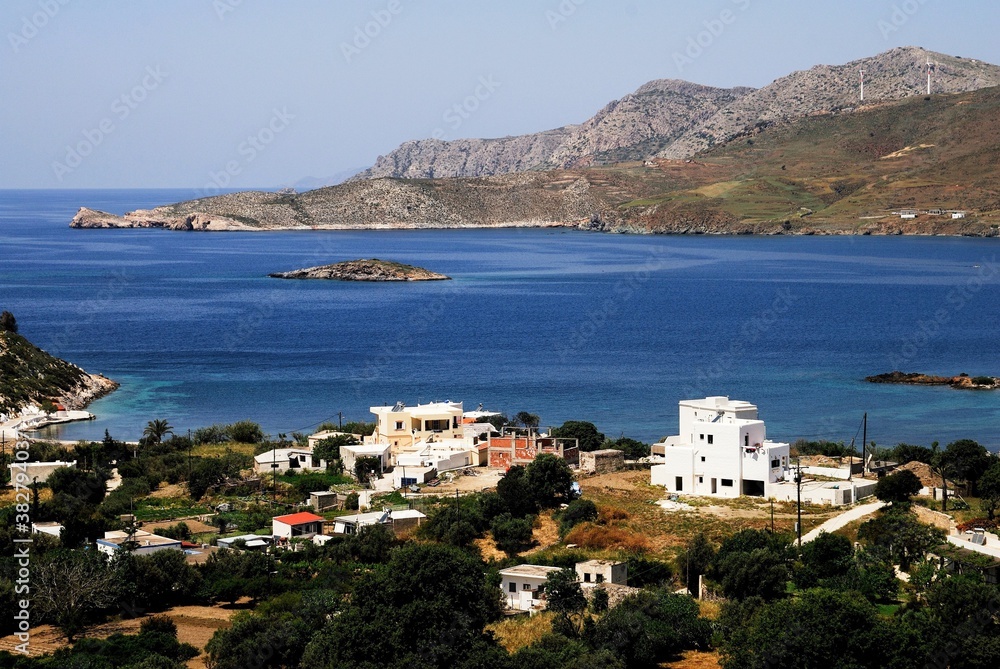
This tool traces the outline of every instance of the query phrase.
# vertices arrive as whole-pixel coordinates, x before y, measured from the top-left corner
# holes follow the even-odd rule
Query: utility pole
[[[192,471],[192,449],[193,445],[191,439],[191,431],[189,427],[188,432],[188,439],[189,445],[188,449],[189,453],[188,462],[189,475],[188,480],[190,482]]]
[[[868,467],[867,452],[867,412],[865,412],[863,416],[863,442],[862,440],[863,448],[862,452],[863,466],[863,472],[870,473],[870,468]]]
[[[773,535],[775,530],[774,527],[774,499],[773,496],[770,500],[770,505],[771,527],[771,532]]]
[[[796,473],[797,497],[797,522],[796,524],[798,549],[801,551],[802,528],[801,525],[801,483],[802,479],[801,472],[801,462],[799,457],[796,461],[797,472]]]
[[[343,414],[342,412],[338,412],[339,424],[339,428],[342,432],[343,426]]]

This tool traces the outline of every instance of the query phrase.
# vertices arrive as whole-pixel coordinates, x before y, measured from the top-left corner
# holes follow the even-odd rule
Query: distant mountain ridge
[[[583,123],[531,134],[493,139],[425,140],[407,141],[390,154],[379,157],[375,165],[355,176],[354,180],[388,177],[406,178],[476,177],[548,169],[576,167],[641,159],[655,153],[697,122],[705,120],[754,89],[746,88],[722,89],[675,80],[658,80],[647,83],[631,94],[608,104],[594,116]]]
[[[931,94],[967,92],[1000,85],[1000,67],[979,61],[950,56],[915,47],[899,47],[870,58],[865,58],[838,66],[818,65],[808,70],[795,72],[741,98],[683,134],[679,139],[656,155],[665,158],[686,158],[738,136],[762,123],[788,121],[812,114],[837,111],[860,105],[860,71],[865,71],[865,106],[927,94],[927,61],[932,63]]]
[[[648,233],[709,234],[924,234],[1000,236],[1000,86],[959,94],[919,96],[759,125],[752,134],[715,145],[692,160],[657,159],[604,166],[588,166],[469,178],[360,180],[298,194],[257,192],[234,193],[130,212],[122,216],[82,208],[70,223],[73,228],[159,227],[177,230],[277,230],[528,227],[563,226],[596,231]]]
[[[721,89],[675,80],[655,80],[607,106],[583,123],[532,134],[493,139],[413,140],[378,158],[375,165],[355,176],[354,180],[388,177],[403,178],[482,177],[518,172],[603,165],[654,158],[687,158],[746,133],[753,133],[759,125],[793,120],[811,114],[840,110],[859,105],[860,69],[866,72],[865,105],[926,94],[926,61],[933,62],[932,93],[959,93],[1000,85],[1000,66],[929,51],[918,47],[902,47],[842,65],[821,65],[783,77],[760,89],[742,88]]]

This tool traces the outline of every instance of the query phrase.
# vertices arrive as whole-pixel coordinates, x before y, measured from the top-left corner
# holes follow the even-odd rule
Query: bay
[[[0,191],[0,307],[16,314],[22,333],[42,349],[122,382],[122,389],[90,405],[98,420],[49,429],[58,438],[137,438],[147,421],[163,417],[178,430],[243,419],[259,421],[269,433],[309,431],[323,420],[370,420],[370,405],[450,399],[512,413],[523,409],[540,414],[544,426],[589,419],[608,435],[651,440],[675,432],[679,399],[719,394],[757,403],[771,438],[851,440],[868,411],[870,439],[882,445],[975,439],[994,449],[1000,447],[1000,393],[866,384],[863,376],[898,369],[938,374],[1000,375],[1000,295],[997,239],[914,237],[678,237],[613,235],[544,229],[218,233],[186,233],[155,230],[71,230],[67,224],[80,205],[119,213],[190,198],[190,190],[59,191]],[[390,259],[445,273],[454,281],[400,284],[287,281],[266,278],[272,272],[363,257]]]

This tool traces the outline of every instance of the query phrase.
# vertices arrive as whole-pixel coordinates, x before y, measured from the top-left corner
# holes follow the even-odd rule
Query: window
[[[597,574],[596,578],[596,582],[599,583],[603,583],[604,581],[604,575],[602,574]]]
[[[395,430],[402,430],[404,425],[402,421],[396,421],[395,424]]]
[[[588,583],[591,582],[591,575],[589,572],[585,572],[584,575],[584,582]]]
[[[733,487],[733,480],[731,479],[721,479],[721,485],[724,487]]]
[[[532,589],[531,586],[532,585],[528,583],[524,583],[522,587],[522,590],[529,591]]]
[[[714,435],[710,434],[709,434],[707,438],[708,445],[709,444],[713,444],[714,442]]]
[[[701,456],[700,461],[702,462],[706,462],[706,456]]]
[[[517,586],[516,582],[510,582],[509,585],[509,592],[512,593],[516,593],[517,591]]]
[[[780,466],[780,460],[776,459],[772,459],[771,462],[771,468],[779,468]]]
[[[745,447],[749,447],[749,435],[747,434],[745,435],[744,436],[744,443]]]
[[[700,434],[700,440],[704,440],[705,439],[705,435],[704,434]]]
[[[703,477],[699,475],[698,480],[699,483],[703,483]]]

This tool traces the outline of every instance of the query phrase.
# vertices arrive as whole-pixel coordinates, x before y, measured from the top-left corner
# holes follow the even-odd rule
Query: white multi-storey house
[[[685,494],[730,497],[745,495],[764,497],[769,495],[768,488],[789,478],[789,444],[767,441],[764,422],[758,419],[758,407],[749,403],[719,396],[680,402],[679,434],[653,446],[653,454],[663,454],[663,463],[651,467],[651,484],[665,486],[669,492]]]

